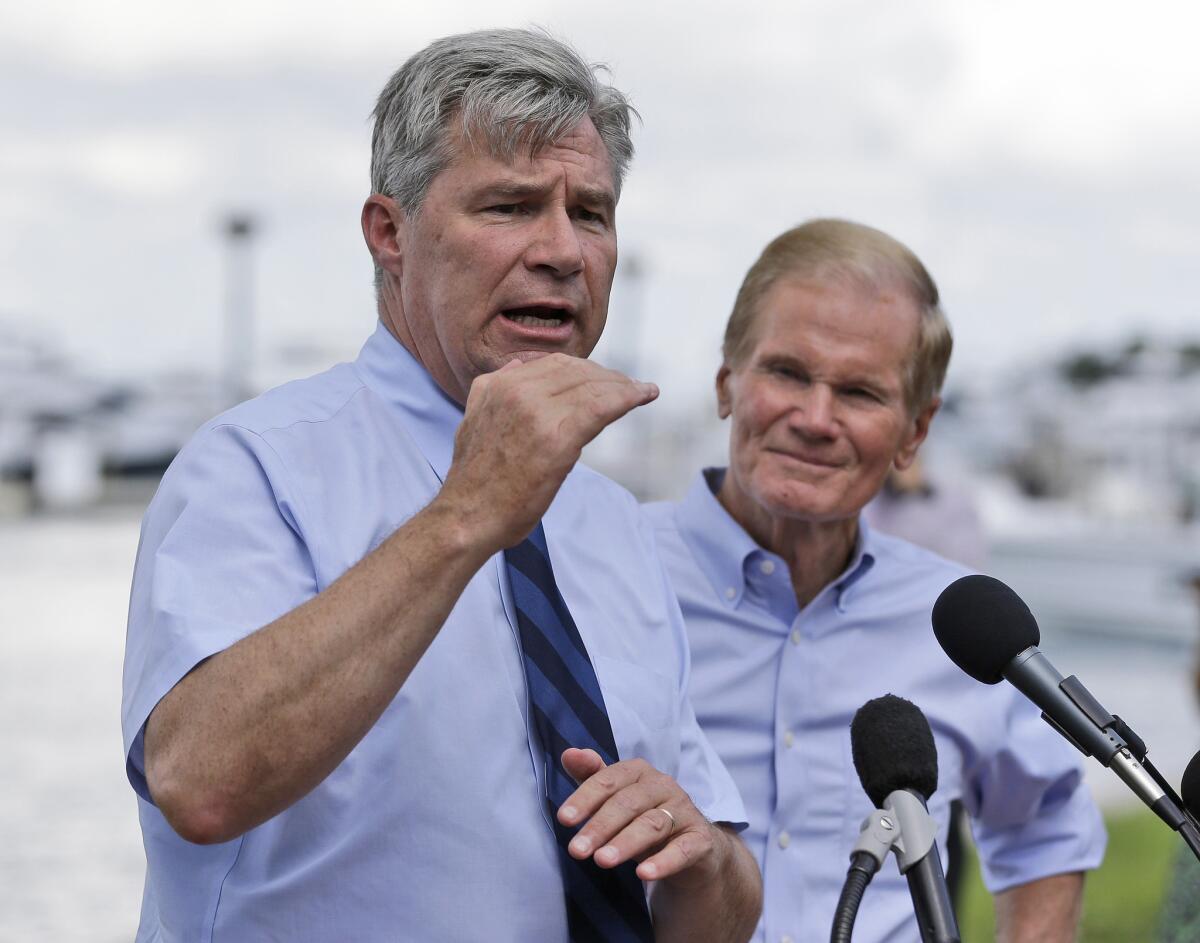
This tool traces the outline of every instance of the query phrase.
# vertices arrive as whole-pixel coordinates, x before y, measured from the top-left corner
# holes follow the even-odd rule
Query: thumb
[[[607,766],[596,750],[588,749],[568,748],[561,756],[561,763],[564,770],[579,784]]]

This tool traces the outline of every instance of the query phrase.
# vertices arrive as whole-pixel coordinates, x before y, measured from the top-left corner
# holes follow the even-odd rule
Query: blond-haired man
[[[1074,938],[1084,870],[1098,865],[1105,844],[1098,815],[1081,781],[1079,758],[1010,686],[980,687],[943,655],[930,630],[930,610],[940,590],[967,570],[913,545],[869,530],[859,515],[893,468],[911,464],[936,412],[952,341],[933,280],[911,250],[876,229],[841,220],[816,220],[786,232],[770,243],[745,278],[728,323],[716,385],[718,413],[730,422],[729,466],[703,470],[682,502],[648,506],[687,624],[693,655],[692,698],[703,726],[740,786],[750,824],[745,836],[764,873],[765,907],[756,939],[773,943],[827,941],[849,853],[869,805],[850,762],[849,721],[863,701],[890,691],[914,701],[930,719],[939,753],[939,784],[930,806],[940,825],[943,861],[949,803],[960,796],[972,817],[986,883],[996,894],[1000,939],[1065,943]],[[877,875],[861,906],[854,939],[868,943],[918,939],[908,888],[893,866]]]

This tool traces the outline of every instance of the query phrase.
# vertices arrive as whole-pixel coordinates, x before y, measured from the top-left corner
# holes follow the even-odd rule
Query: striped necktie
[[[548,811],[555,830],[564,883],[571,943],[651,943],[654,939],[643,886],[631,860],[613,869],[601,869],[590,859],[579,861],[570,856],[566,847],[579,828],[560,825],[556,812],[577,786],[562,768],[560,758],[566,747],[594,749],[610,766],[619,758],[600,687],[585,646],[555,582],[542,523],[519,545],[504,551],[516,613],[528,688],[531,718],[543,749]]]

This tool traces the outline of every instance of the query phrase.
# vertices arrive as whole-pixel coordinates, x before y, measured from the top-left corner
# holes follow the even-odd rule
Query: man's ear
[[[893,460],[894,466],[899,470],[903,470],[910,466],[914,460],[920,446],[927,436],[931,422],[941,405],[942,401],[940,397],[935,396],[932,401],[912,418],[909,430],[909,437],[901,446]]]
[[[361,225],[365,241],[377,265],[382,269],[398,277],[402,275],[403,265],[403,235],[407,223],[406,214],[392,198],[379,194],[372,194],[364,203],[361,216]]]
[[[722,420],[728,418],[732,411],[732,401],[729,389],[729,383],[732,372],[728,364],[722,364],[717,373],[715,383],[717,396],[718,416]]]

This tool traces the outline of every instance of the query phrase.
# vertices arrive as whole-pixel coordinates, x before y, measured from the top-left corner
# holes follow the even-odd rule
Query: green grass
[[[1158,913],[1176,856],[1184,847],[1181,839],[1148,810],[1136,810],[1105,817],[1110,839],[1102,866],[1089,874],[1085,885],[1084,910],[1080,940],[1084,943],[1145,943],[1153,939]],[[963,869],[964,899],[960,916],[963,943],[987,943],[994,940],[994,923],[991,898],[982,884],[976,859],[971,851]]]

